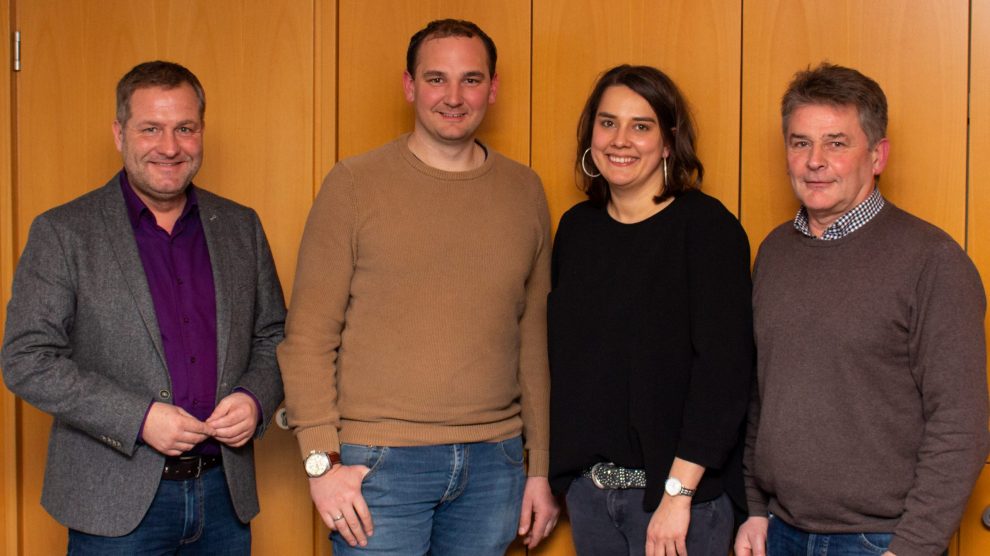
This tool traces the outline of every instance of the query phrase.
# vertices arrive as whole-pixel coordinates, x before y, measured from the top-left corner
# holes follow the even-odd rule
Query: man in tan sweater
[[[553,529],[559,512],[547,482],[549,385],[546,344],[546,298],[549,288],[549,217],[540,179],[529,169],[500,155],[475,139],[475,134],[497,92],[495,45],[474,23],[454,20],[433,21],[410,39],[404,82],[405,96],[415,109],[415,130],[373,151],[339,162],[329,173],[311,210],[302,241],[285,340],[277,350],[285,385],[288,416],[300,446],[314,503],[332,533],[335,556],[357,553],[502,555],[518,532],[532,548]]]
[[[795,220],[773,230],[760,247],[754,270],[754,325],[758,356],[758,393],[752,399],[745,455],[749,518],[739,529],[734,552],[740,556],[840,555],[937,556],[945,550],[987,453],[987,395],[984,330],[985,294],[975,267],[957,243],[944,232],[887,202],[874,185],[888,159],[886,98],[877,83],[853,69],[826,64],[797,74],[783,98],[782,110],[788,167],[793,189],[802,206]]]

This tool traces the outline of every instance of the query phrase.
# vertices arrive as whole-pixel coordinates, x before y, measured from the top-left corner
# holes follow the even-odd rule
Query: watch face
[[[675,478],[670,478],[665,482],[665,486],[664,488],[666,493],[671,496],[675,496],[680,495],[682,486],[680,481]]]
[[[305,462],[305,470],[310,477],[318,477],[324,475],[329,468],[329,459],[326,453],[312,453],[307,458]]]

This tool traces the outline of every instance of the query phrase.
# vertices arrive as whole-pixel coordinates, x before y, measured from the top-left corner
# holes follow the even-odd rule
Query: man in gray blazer
[[[125,168],[102,187],[36,218],[15,274],[2,350],[3,378],[13,393],[53,416],[42,503],[53,517],[69,528],[70,554],[166,553],[247,554],[251,551],[248,521],[259,512],[254,476],[252,439],[260,436],[284,396],[274,350],[283,337],[284,300],[267,241],[256,212],[191,185],[202,160],[205,95],[197,78],[184,67],[163,61],[138,64],[118,82],[114,138]]]

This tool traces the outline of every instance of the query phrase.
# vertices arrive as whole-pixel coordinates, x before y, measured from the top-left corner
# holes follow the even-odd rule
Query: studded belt
[[[162,474],[162,480],[185,480],[197,478],[206,470],[219,466],[222,462],[221,455],[211,456],[171,457],[167,457]]]
[[[612,463],[600,462],[583,472],[582,476],[591,479],[595,486],[601,489],[614,489],[645,488],[646,484],[646,474],[644,469],[632,469],[620,467]]]

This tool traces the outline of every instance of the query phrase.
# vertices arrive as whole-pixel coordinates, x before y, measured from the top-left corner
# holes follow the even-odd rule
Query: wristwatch
[[[323,452],[314,450],[309,453],[305,460],[305,470],[308,476],[312,478],[320,477],[327,473],[334,465],[341,463],[340,456],[338,452]]]
[[[689,489],[684,487],[679,479],[670,476],[666,481],[664,487],[665,492],[672,497],[681,495],[689,497],[693,496],[697,490],[693,489]]]

